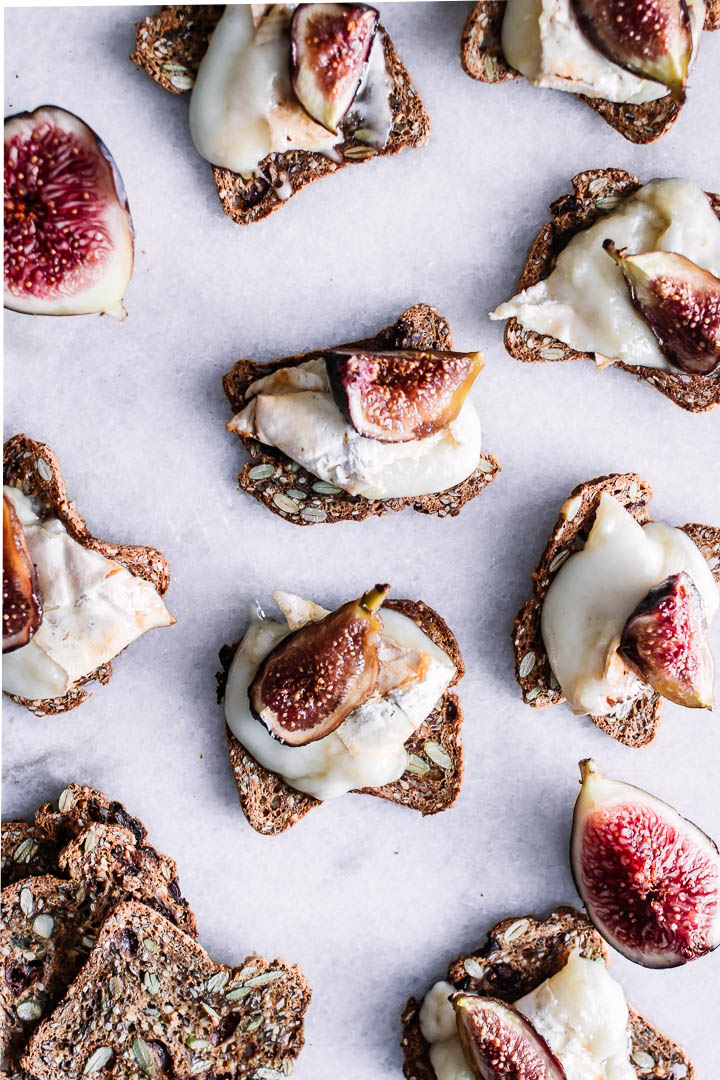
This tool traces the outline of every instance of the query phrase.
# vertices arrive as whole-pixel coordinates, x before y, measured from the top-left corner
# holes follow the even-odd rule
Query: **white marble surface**
[[[232,964],[253,949],[299,962],[315,988],[297,1080],[389,1080],[400,1076],[399,1014],[409,993],[423,992],[458,952],[479,942],[495,918],[575,900],[566,851],[579,757],[595,754],[604,770],[653,789],[717,837],[720,833],[718,719],[667,705],[657,742],[642,751],[627,750],[563,707],[538,713],[522,705],[513,677],[509,634],[513,616],[529,591],[531,570],[561,501],[576,483],[607,471],[639,470],[655,485],[659,520],[720,522],[720,415],[691,416],[622,372],[596,373],[588,364],[521,366],[507,356],[485,312],[510,293],[532,237],[574,172],[613,164],[649,177],[686,174],[719,191],[718,85],[720,34],[706,35],[686,107],[671,133],[651,147],[634,148],[572,97],[516,84],[485,88],[464,76],[458,61],[458,41],[469,3],[383,4],[382,15],[430,110],[434,132],[428,147],[324,179],[265,223],[243,231],[219,209],[209,167],[194,154],[187,128],[187,100],[168,96],[128,62],[135,20],[151,9],[123,7],[10,9],[6,13],[6,113],[53,101],[81,114],[107,141],[125,177],[137,232],[137,258],[125,325],[95,317],[45,319],[6,314],[5,434],[21,430],[50,443],[61,457],[70,491],[95,532],[115,539],[156,544],[174,568],[169,600],[178,625],[149,635],[120,658],[113,681],[76,712],[45,721],[8,705],[4,733],[5,815],[27,815],[71,778],[105,789],[144,820],[155,844],[175,857],[206,948]],[[304,592],[332,606],[378,579],[392,581],[394,595],[421,597],[443,613],[459,637],[469,671],[462,685],[466,779],[456,809],[429,820],[379,800],[350,796],[321,808],[281,838],[261,838],[248,827],[238,807],[213,688],[218,647],[239,635],[248,602],[279,586]],[[458,347],[485,349],[487,366],[475,389],[487,445],[504,466],[500,478],[455,521],[413,515],[298,531],[239,493],[234,483],[243,452],[224,426],[229,416],[219,378],[239,354],[266,358],[371,333],[420,299],[434,304],[451,319]],[[704,1078],[716,1067],[719,954],[682,969],[652,973],[613,957],[612,968],[637,1008],[686,1046]]]

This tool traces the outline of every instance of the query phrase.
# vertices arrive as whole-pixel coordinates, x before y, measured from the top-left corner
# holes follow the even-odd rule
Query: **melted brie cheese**
[[[684,179],[653,180],[626,199],[613,212],[603,215],[595,224],[575,235],[560,253],[553,271],[548,277],[499,306],[489,317],[494,320],[516,317],[525,329],[550,335],[577,350],[595,353],[601,365],[611,358],[627,363],[676,371],[664,358],[653,332],[633,304],[621,270],[602,248],[605,238],[612,239],[618,248],[627,247],[632,254],[658,250],[679,253],[720,277],[720,223],[703,191],[694,182]]]
[[[31,558],[36,568],[45,611],[40,627],[28,644],[3,656],[2,688],[5,692],[32,700],[62,697],[76,681],[110,660],[137,638],[152,628],[170,625],[174,621],[161,598],[151,583],[133,575],[122,565],[84,546],[71,537],[58,519],[40,519],[33,509],[31,500],[15,488],[5,486],[4,491],[13,501],[24,530]]]
[[[231,731],[262,766],[282,776],[291,787],[322,800],[334,798],[356,788],[381,786],[399,778],[405,770],[408,758],[404,743],[434,709],[455,674],[455,668],[449,657],[409,618],[389,609],[382,609],[383,639],[379,652],[380,666],[392,671],[397,659],[393,649],[410,650],[422,655],[421,676],[409,679],[402,664],[381,694],[377,687],[367,702],[352,712],[332,734],[304,746],[288,746],[277,741],[251,713],[247,691],[264,657],[294,629],[328,615],[326,610],[291,594],[274,593],[274,600],[286,616],[285,625],[262,617],[253,621],[236,653],[228,675],[225,697],[225,716]]]

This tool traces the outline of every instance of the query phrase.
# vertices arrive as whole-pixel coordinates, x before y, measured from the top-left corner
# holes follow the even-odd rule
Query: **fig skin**
[[[572,6],[581,30],[585,36],[600,52],[617,65],[638,76],[667,86],[676,104],[681,106],[685,99],[685,88],[693,47],[689,11],[685,0],[572,0]]]
[[[484,364],[480,353],[443,353],[399,351],[385,353],[368,350],[359,352],[348,349],[336,349],[326,354],[326,367],[334,398],[344,416],[360,435],[385,443],[406,442],[426,438],[443,429],[456,418],[472,385]]]
[[[592,923],[609,944],[632,962],[651,968],[677,967],[713,951],[720,943],[720,853],[715,843],[692,822],[682,817],[673,807],[638,787],[602,777],[591,758],[580,762],[582,788],[574,809],[570,850],[570,861],[575,883]]]
[[[707,627],[702,599],[690,576],[683,571],[667,578],[654,587],[638,605],[628,619],[622,632],[618,652],[634,671],[664,697],[683,707],[713,709],[714,660],[707,640]]]
[[[605,240],[603,247],[621,269],[633,303],[654,333],[662,353],[675,367],[687,374],[710,375],[720,367],[720,279],[682,255],[662,251],[628,255],[627,249],[618,250],[611,240]]]
[[[123,183],[110,152],[92,129],[77,116],[57,106],[44,105],[34,110],[5,118],[5,221],[4,306],[17,312],[39,315],[109,314],[120,320],[126,318],[122,298],[132,275],[134,252],[133,224]]]
[[[566,1071],[547,1043],[526,1018],[510,1005],[500,1000],[458,991],[450,999],[456,1013],[457,1028],[466,1061],[477,1080],[566,1080]]]
[[[43,613],[43,602],[36,570],[31,558],[23,528],[12,500],[3,492],[3,653],[11,652],[28,644],[41,625]]]
[[[319,621],[308,624],[284,638],[262,662],[249,688],[249,700],[252,713],[278,742],[293,746],[303,746],[327,736],[337,729],[349,714],[367,701],[375,688],[379,672],[378,648],[382,639],[383,624],[377,613],[388,593],[389,585],[377,585],[358,600],[349,602]]]

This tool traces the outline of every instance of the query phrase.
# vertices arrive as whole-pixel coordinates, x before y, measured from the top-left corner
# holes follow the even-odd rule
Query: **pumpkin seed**
[[[31,889],[25,887],[21,889],[20,898],[20,906],[23,913],[27,916],[32,915],[34,908],[34,895]]]
[[[251,975],[257,971],[257,965],[247,965],[238,972],[238,978],[244,978]]]
[[[198,1075],[206,1071],[210,1068],[211,1062],[203,1059],[199,1059],[192,1063],[190,1071],[190,1075]]]
[[[69,788],[65,788],[59,797],[58,802],[58,807],[61,813],[66,813],[71,809],[74,799],[73,793]]]
[[[606,190],[608,183],[607,179],[603,178],[595,178],[588,185],[588,192],[592,195],[597,195]]]
[[[43,458],[39,458],[36,463],[37,471],[44,481],[49,482],[52,480],[52,471],[48,463]]]
[[[96,1049],[87,1060],[83,1070],[83,1075],[91,1075],[98,1071],[111,1062],[114,1055],[113,1049],[107,1046],[103,1046]]]
[[[633,501],[637,501],[639,494],[639,488],[637,482],[633,481],[629,487],[628,492],[629,498]]]
[[[480,963],[475,959],[471,957],[469,957],[464,960],[463,965],[465,970],[472,978],[481,979],[484,975],[484,969]]]
[[[266,463],[257,465],[250,469],[248,475],[251,480],[262,480],[269,479],[275,476],[277,470],[276,466]]]
[[[408,763],[404,772],[422,775],[428,772],[430,768],[429,764],[421,757],[415,754],[410,754],[408,758]]]
[[[49,939],[52,935],[54,929],[55,919],[47,913],[43,913],[36,916],[32,928],[34,933],[41,938]]]
[[[533,669],[536,662],[536,658],[534,652],[530,651],[524,656],[519,666],[519,674],[520,678],[525,678]]]
[[[220,1016],[218,1012],[211,1006],[207,1003],[203,1001],[200,1001],[201,1006],[208,1016],[214,1021],[219,1022]]]
[[[492,463],[486,459],[481,457],[477,464],[477,469],[484,474],[488,474],[493,472],[494,467]]]
[[[552,560],[548,569],[550,573],[555,571],[563,564],[570,554],[570,550],[564,550],[557,553]]]
[[[38,1019],[42,1016],[42,1007],[40,1003],[37,999],[31,997],[25,999],[18,1004],[16,1011],[20,1020],[27,1021],[32,1021]]]
[[[283,1076],[286,1075],[272,1068],[260,1067],[254,1074],[258,1080],[283,1080]]]
[[[529,703],[533,701],[540,695],[541,691],[540,687],[536,686],[529,691],[525,696],[526,703]]]
[[[146,971],[143,977],[143,986],[152,996],[156,995],[160,989],[160,983],[158,977],[154,972]]]
[[[529,921],[526,919],[521,919],[513,923],[505,932],[504,937],[505,943],[513,941],[524,934],[529,926]]]
[[[241,1000],[251,993],[251,989],[248,987],[238,987],[227,992],[225,996],[227,1001],[234,1001]]]
[[[28,863],[36,853],[38,849],[38,844],[33,838],[28,837],[19,844],[13,853],[13,858],[16,863]]]
[[[89,830],[86,835],[83,844],[85,852],[88,853],[92,851],[97,845],[99,841],[99,837],[93,830]]]
[[[655,1061],[648,1053],[639,1049],[633,1052],[631,1056],[633,1062],[640,1068],[650,1070],[654,1069]]]
[[[145,949],[151,953],[157,954],[159,950],[157,943],[151,938],[146,938],[143,942]]]
[[[263,986],[275,981],[285,973],[281,970],[275,970],[262,973],[247,981],[245,985],[251,987]]]
[[[299,507],[296,501],[285,494],[281,492],[273,495],[273,501],[278,508],[286,513],[295,514],[299,512]]]
[[[194,79],[191,75],[176,74],[171,76],[170,81],[173,86],[182,91],[189,90],[194,86]]]
[[[187,1047],[194,1050],[204,1049],[208,1049],[211,1047],[211,1043],[207,1040],[198,1036],[189,1036],[186,1042]]]
[[[483,68],[488,80],[492,81],[495,73],[495,64],[494,60],[491,56],[487,55],[483,58]]]
[[[564,355],[564,350],[557,348],[546,348],[540,350],[539,355],[544,359],[550,361],[561,360]]]
[[[296,488],[292,488],[288,490],[288,495],[297,500],[301,501],[307,498],[308,493],[306,491]]]
[[[301,512],[301,517],[305,520],[314,523],[319,523],[327,520],[327,512],[322,508],[311,506],[306,506]]]
[[[342,489],[326,481],[319,480],[312,484],[312,490],[319,494],[328,495],[334,495],[340,493]]]
[[[132,1052],[138,1065],[148,1075],[154,1075],[156,1070],[156,1066],[154,1054],[146,1042],[140,1037],[136,1037],[132,1044]]]
[[[424,743],[424,749],[425,753],[430,760],[441,768],[446,771],[452,769],[453,763],[452,758],[440,743],[431,740]]]
[[[243,1029],[243,1033],[250,1033],[258,1029],[262,1025],[264,1021],[264,1017],[260,1016],[248,1022]]]
[[[576,516],[582,505],[582,495],[577,495],[566,503],[561,510],[561,515],[565,520],[570,521]]]
[[[207,981],[206,986],[207,991],[211,993],[220,992],[223,990],[227,983],[229,978],[229,972],[225,971],[219,971]]]
[[[343,156],[347,159],[354,161],[360,161],[368,159],[376,155],[377,151],[373,148],[365,145],[353,146],[348,147],[343,150]]]

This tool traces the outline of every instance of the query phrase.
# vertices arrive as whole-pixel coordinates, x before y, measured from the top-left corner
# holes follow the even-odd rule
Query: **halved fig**
[[[349,602],[319,621],[310,623],[283,639],[261,664],[249,688],[249,699],[252,712],[278,741],[293,746],[302,746],[331,734],[353,710],[362,705],[374,690],[379,672],[378,649],[382,639],[383,624],[377,613],[390,586],[377,585],[358,600]]]
[[[689,11],[685,0],[571,0],[581,30],[591,43],[611,61],[638,76],[667,86],[678,106],[684,102],[687,77],[693,46]]]
[[[459,991],[450,998],[455,1009],[458,1032],[466,1060],[474,1076],[480,1080],[566,1080],[566,1074],[562,1065],[546,1042],[529,1021],[510,1005],[502,1001]]]
[[[337,133],[340,125],[355,99],[375,35],[379,16],[376,9],[362,4],[313,4],[299,4],[294,13],[291,24],[291,62],[292,84],[297,98],[310,117],[330,131]]]
[[[59,107],[45,105],[30,113],[21,113],[5,119],[5,206],[4,307],[30,314],[55,315],[103,313],[124,319],[123,295],[132,275],[134,246],[132,221],[122,180],[109,151],[92,129],[75,115]]]
[[[582,788],[574,809],[571,842],[571,864],[576,886],[593,924],[612,946],[633,962],[652,968],[675,967],[704,955],[720,945],[720,854],[716,845],[708,836],[669,805],[640,788],[603,777],[591,759],[580,762]]]
[[[483,366],[482,356],[478,353],[443,353],[400,351],[390,353],[337,349],[326,354],[326,366],[334,397],[340,409],[359,434],[383,442],[406,442],[427,437],[442,429],[455,419],[473,383]]]
[[[707,639],[707,626],[702,598],[689,575],[683,571],[665,579],[652,589],[638,605],[628,619],[622,632],[618,652],[636,673],[661,695],[677,704],[693,708],[713,708],[714,661]]]
[[[664,356],[675,366],[685,373],[707,375],[714,373],[720,364],[720,279],[682,255],[661,251],[629,255],[626,249],[618,250],[611,240],[605,240],[603,247],[621,268],[633,302],[653,332]]]
[[[31,558],[23,528],[12,500],[3,492],[3,654],[27,645],[41,624],[43,612],[42,596],[36,570]]]

